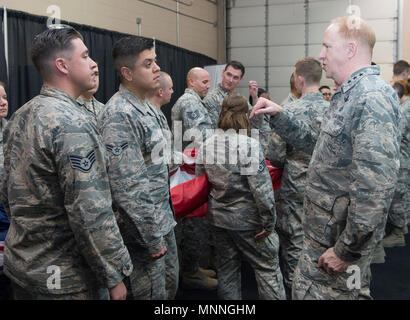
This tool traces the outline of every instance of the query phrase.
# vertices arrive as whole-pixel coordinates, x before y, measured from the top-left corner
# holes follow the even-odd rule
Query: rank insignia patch
[[[192,112],[187,112],[187,116],[192,120],[194,120],[200,117],[198,116],[200,115],[198,111],[190,111]]]
[[[107,150],[114,154],[115,156],[119,156],[127,147],[128,149],[129,144],[127,143],[128,142],[124,143],[120,146],[116,146],[106,145]]]
[[[85,157],[73,156],[74,155],[70,156],[70,158],[71,164],[74,169],[78,169],[84,172],[89,172],[91,169],[95,161],[95,153],[96,152],[92,151]]]

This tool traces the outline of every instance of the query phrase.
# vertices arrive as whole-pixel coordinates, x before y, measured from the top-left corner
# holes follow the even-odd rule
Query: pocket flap
[[[316,190],[310,187],[306,187],[306,195],[309,199],[310,201],[319,206],[327,211],[331,211],[333,207],[334,203],[336,199],[336,196],[320,190]]]

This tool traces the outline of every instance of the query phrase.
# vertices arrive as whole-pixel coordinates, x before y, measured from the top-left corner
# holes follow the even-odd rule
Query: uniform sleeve
[[[80,123],[78,127],[66,125],[64,132],[59,133],[53,142],[55,153],[55,161],[60,183],[64,196],[64,204],[68,217],[69,224],[76,240],[78,248],[103,286],[111,288],[121,282],[123,278],[131,273],[133,267],[128,251],[123,242],[112,208],[110,189],[106,168],[107,155],[101,138],[98,134],[96,128],[86,123]]]
[[[356,261],[363,255],[368,254],[370,245],[381,240],[388,211],[394,193],[399,167],[399,133],[397,120],[393,119],[394,115],[388,112],[385,106],[389,103],[382,98],[372,97],[371,106],[368,101],[363,107],[358,106],[357,110],[362,110],[352,128],[352,142],[353,154],[350,175],[350,203],[346,226],[335,245],[335,252],[343,261]]]
[[[266,158],[271,161],[272,165],[278,168],[283,168],[286,157],[286,143],[276,132],[272,131],[268,142],[268,146],[266,152]]]
[[[246,164],[243,158],[240,159],[241,167],[241,174],[246,174],[249,185],[250,189],[256,203],[263,228],[268,231],[273,231],[276,221],[276,215],[275,202],[272,183],[267,167],[263,151],[261,146],[256,140],[251,145],[251,149],[248,153]]]
[[[155,209],[153,200],[150,193],[150,182],[147,174],[147,170],[142,152],[143,131],[139,123],[134,122],[127,113],[119,111],[116,108],[113,113],[106,110],[100,115],[99,122],[99,128],[105,144],[109,150],[110,164],[108,172],[111,188],[112,195],[115,205],[126,218],[133,227],[129,226],[130,232],[127,231],[127,235],[146,248],[152,254],[159,252],[165,245],[163,238],[160,235],[160,227],[155,219]]]
[[[312,127],[302,121],[296,119],[294,115],[289,112],[283,109],[281,113],[273,117],[271,117],[270,122],[271,126],[275,129],[275,131],[285,142],[289,144],[296,149],[304,152],[308,154],[312,154],[318,138],[320,132],[317,126]]]

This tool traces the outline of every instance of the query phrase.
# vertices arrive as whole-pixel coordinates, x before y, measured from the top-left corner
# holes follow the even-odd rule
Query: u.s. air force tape
[[[113,155],[118,156],[127,148],[128,148],[129,144],[126,142],[119,146],[116,146],[106,145],[107,150],[111,152]]]
[[[96,152],[92,151],[85,157],[83,157],[71,155],[69,158],[70,158],[71,164],[74,169],[78,169],[84,172],[89,172],[91,169],[95,161],[95,153]]]

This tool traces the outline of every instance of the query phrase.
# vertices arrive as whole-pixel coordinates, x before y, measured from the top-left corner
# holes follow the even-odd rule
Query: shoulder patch
[[[107,150],[111,152],[113,155],[117,156],[121,155],[122,152],[129,146],[128,142],[126,142],[119,146],[116,146],[106,145]]]
[[[70,157],[71,165],[74,169],[78,169],[84,172],[88,173],[91,169],[95,161],[95,153],[93,149],[86,157],[83,157],[71,155]]]
[[[199,118],[200,115],[198,110],[194,111],[187,112],[187,116],[192,120],[194,120],[198,118]]]
[[[259,165],[258,172],[262,172],[266,167],[266,163],[265,159],[262,159],[262,160]]]

